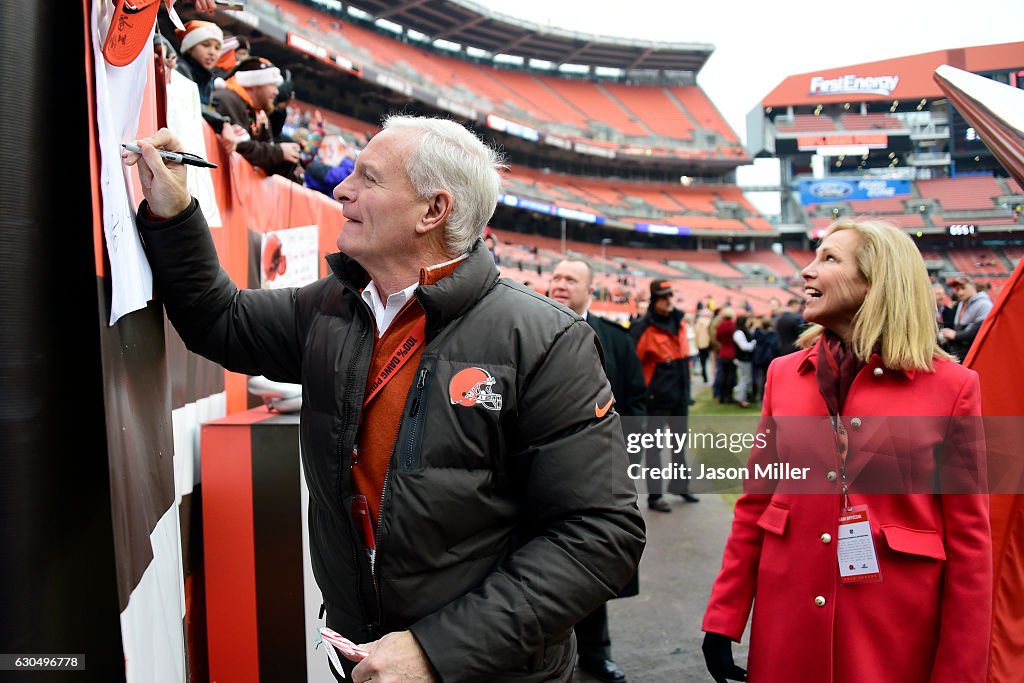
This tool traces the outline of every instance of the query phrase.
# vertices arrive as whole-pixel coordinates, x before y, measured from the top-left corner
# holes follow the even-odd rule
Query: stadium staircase
[[[604,84],[597,83],[596,87],[601,92],[633,122],[639,126],[645,131],[644,138],[651,138],[656,137],[656,132],[639,116],[616,95],[613,90]],[[674,131],[670,131],[667,136],[673,136]],[[628,85],[623,87],[629,88]],[[625,93],[628,91],[621,91]]]
[[[807,262],[799,262],[794,257],[793,253],[785,249],[782,254],[782,258],[789,264],[792,266],[794,272],[798,274],[807,264]]]
[[[1012,260],[1006,252],[1006,246],[1002,249],[996,249],[994,250],[997,256],[1002,262],[1008,273],[1012,273],[1016,266],[1016,261]]]
[[[689,134],[692,138],[692,131],[699,128],[699,124],[694,117],[675,93],[673,93],[671,89],[663,88],[661,90],[674,107],[685,116],[685,120],[690,124],[684,130],[689,131]]]

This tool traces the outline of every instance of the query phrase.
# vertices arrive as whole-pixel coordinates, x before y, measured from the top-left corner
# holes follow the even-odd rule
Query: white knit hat
[[[206,40],[213,39],[219,43],[218,48],[223,44],[224,38],[222,29],[214,23],[205,21],[195,20],[185,23],[185,30],[175,30],[180,42],[180,52],[184,54],[188,52],[191,48]]]
[[[239,63],[231,74],[238,84],[244,87],[256,87],[266,85],[280,85],[283,81],[280,70],[269,61],[263,58],[255,57],[249,57]]]

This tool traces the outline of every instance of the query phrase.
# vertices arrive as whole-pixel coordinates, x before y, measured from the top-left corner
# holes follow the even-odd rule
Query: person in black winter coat
[[[936,320],[939,330],[946,329],[952,329],[955,325],[955,307],[949,304],[949,296],[945,287],[942,283],[937,282],[933,284],[933,292],[935,296],[936,306]],[[950,343],[939,334],[939,340],[940,347],[946,352],[950,352]]]
[[[769,318],[762,318],[759,325],[754,329],[753,335],[756,345],[752,355],[753,371],[753,394],[754,400],[758,401],[762,400],[767,373],[767,369],[773,359],[780,356],[777,335]]]
[[[584,318],[596,333],[603,349],[604,366],[612,388],[615,410],[625,417],[643,417],[646,406],[646,387],[640,363],[627,330],[616,323],[592,313],[589,309],[593,299],[593,271],[589,263],[581,259],[566,259],[556,265],[550,282],[549,296]],[[611,657],[611,643],[608,625],[607,605],[603,604],[575,626],[579,656],[579,668],[600,681],[607,683],[624,683],[628,680],[625,673]],[[639,594],[638,575],[615,597],[630,597]]]
[[[797,351],[796,341],[805,328],[806,324],[802,315],[803,300],[794,296],[787,303],[786,310],[778,316],[775,322],[775,330],[777,334],[780,355],[785,355]]]
[[[145,200],[138,210],[138,223],[160,297],[170,320],[188,348],[235,372],[303,385],[300,427],[302,465],[309,491],[309,539],[313,572],[324,599],[327,627],[363,646],[365,653],[342,650],[338,680],[481,681],[527,683],[571,680],[575,649],[573,625],[620,591],[635,573],[646,540],[618,413],[611,409],[612,391],[603,369],[597,337],[590,326],[560,305],[500,276],[480,237],[497,203],[501,182],[498,154],[460,124],[444,119],[391,117],[358,157],[355,170],[334,192],[348,219],[328,260],[329,275],[300,288],[239,290],[220,266],[212,238],[180,164],[165,163],[157,150],[182,151],[181,143],[166,129],[138,142],[142,155],[124,151],[125,163],[138,165]]]

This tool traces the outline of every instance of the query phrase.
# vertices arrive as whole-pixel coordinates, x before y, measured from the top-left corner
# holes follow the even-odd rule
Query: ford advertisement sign
[[[902,196],[911,194],[910,180],[878,179],[862,178],[858,179],[832,178],[816,180],[801,180],[799,186],[801,202],[804,206],[823,203],[865,200]]]

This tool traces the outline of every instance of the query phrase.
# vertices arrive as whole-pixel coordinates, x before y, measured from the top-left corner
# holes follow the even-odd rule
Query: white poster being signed
[[[102,48],[115,6],[109,2],[95,1],[92,8],[92,41],[95,64],[95,93],[100,162],[100,185],[104,234],[109,259],[112,295],[109,324],[113,325],[125,314],[144,308],[152,297],[152,273],[135,225],[135,208],[138,204],[131,195],[128,172],[121,162],[120,143],[135,141],[144,91],[153,54],[151,49],[144,49],[133,63],[125,67],[114,67],[107,63],[102,53]]]

